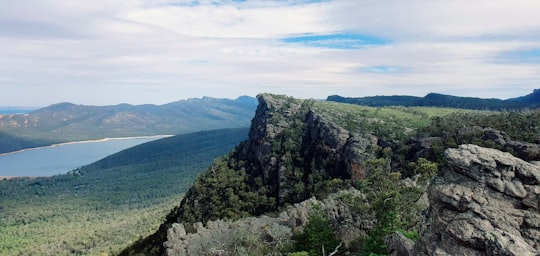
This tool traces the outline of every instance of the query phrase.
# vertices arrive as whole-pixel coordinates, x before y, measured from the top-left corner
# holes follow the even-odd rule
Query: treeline
[[[376,107],[391,106],[402,106],[409,107],[413,106],[436,107],[458,108],[480,110],[518,110],[539,108],[540,102],[538,95],[540,95],[540,91],[536,90],[533,93],[519,98],[506,100],[496,99],[489,99],[470,97],[461,97],[434,93],[430,93],[423,97],[407,96],[376,96],[353,98],[355,97],[344,97],[336,95],[329,96],[326,100],[338,102]]]

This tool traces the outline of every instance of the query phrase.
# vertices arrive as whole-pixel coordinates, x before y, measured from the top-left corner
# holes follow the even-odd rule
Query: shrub
[[[310,215],[310,219],[303,232],[293,235],[294,245],[294,249],[298,255],[325,256],[322,251],[328,252],[332,251],[339,246],[341,242],[335,238],[334,232],[336,231],[334,227],[332,227],[326,218],[318,210],[316,212]],[[301,254],[306,252],[308,254]]]

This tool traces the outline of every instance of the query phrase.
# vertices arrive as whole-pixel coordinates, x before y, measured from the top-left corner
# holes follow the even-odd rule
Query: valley
[[[65,174],[51,177],[15,178],[0,181],[0,255],[71,255],[75,254],[90,255],[115,254],[130,243],[157,228],[167,212],[176,206],[199,172],[212,163],[213,159],[226,153],[246,137],[247,129],[236,129],[208,131],[175,136],[148,142],[114,154],[92,164],[75,169]]]
[[[106,157],[93,163],[53,177],[7,178],[0,180],[0,255],[47,254],[64,255],[327,255],[330,250],[337,255],[384,255],[392,251],[400,255],[430,255],[435,251],[456,255],[525,252],[531,255],[540,252],[539,202],[540,168],[540,112],[527,108],[514,111],[418,106],[372,106],[308,99],[298,99],[284,95],[260,94],[249,128],[219,129],[177,135],[141,144]],[[503,235],[509,233],[518,244],[512,247]],[[501,220],[512,212],[512,221]],[[437,228],[448,225],[451,230]],[[483,202],[497,202],[494,206]],[[487,217],[479,219],[477,213]]]

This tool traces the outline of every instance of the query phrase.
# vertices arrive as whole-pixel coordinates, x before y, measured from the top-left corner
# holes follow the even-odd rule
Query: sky
[[[44,106],[60,102],[70,102],[89,105],[136,104],[162,104],[183,99],[200,97],[233,98],[244,95],[253,96],[263,92],[283,94],[300,98],[323,99],[330,95],[357,97],[380,95],[408,95],[421,96],[433,92],[462,96],[505,99],[525,95],[540,87],[540,0],[302,0],[83,0],[0,0],[0,106]]]

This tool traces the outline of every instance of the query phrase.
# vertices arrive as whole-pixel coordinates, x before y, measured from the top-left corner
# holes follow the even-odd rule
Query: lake
[[[166,134],[161,136],[136,137],[124,138],[116,138],[92,141],[76,142],[54,145],[53,146],[22,150],[17,152],[0,155],[0,176],[51,176],[65,173],[77,168],[94,162],[112,154],[139,144],[166,137]]]

